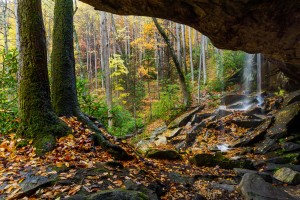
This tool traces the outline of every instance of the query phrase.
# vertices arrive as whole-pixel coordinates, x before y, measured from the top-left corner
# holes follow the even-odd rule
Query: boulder
[[[172,130],[173,131],[168,131],[164,133],[164,136],[169,140],[179,135],[182,130],[182,129],[183,128],[179,127]]]
[[[295,152],[295,153],[284,154],[279,156],[273,157],[273,155],[270,159],[266,160],[267,163],[282,164],[299,164],[300,162],[300,156],[299,152]]]
[[[235,168],[233,169],[234,171],[238,176],[242,177],[247,173],[257,174],[262,177],[265,181],[270,182],[272,182],[272,175],[271,177],[270,173],[265,172],[261,172],[254,170],[245,169],[241,168]]]
[[[186,143],[186,147],[189,147],[193,145],[196,139],[196,138],[201,131],[202,131],[202,127],[199,125],[194,126],[191,130],[190,130],[187,132],[185,141]]]
[[[221,103],[227,106],[230,105],[235,104],[235,103],[243,101],[243,100],[248,98],[247,97],[246,95],[234,94],[230,94],[223,96],[221,99]]]
[[[214,167],[218,165],[219,166],[222,168],[226,169],[241,168],[253,168],[251,161],[247,160],[231,160],[225,157],[220,153],[215,153],[214,155],[212,154],[197,154],[193,157],[190,160],[191,163],[194,164],[199,167],[205,166],[206,167]]]
[[[276,141],[275,139],[267,138],[261,142],[257,143],[255,147],[256,147],[254,152],[257,154],[264,154],[268,152],[276,150],[280,148],[280,146]]]
[[[248,128],[255,128],[259,126],[259,125],[263,123],[264,120],[256,119],[240,119],[234,118],[232,121],[232,122],[241,127]]]
[[[171,129],[184,126],[185,125],[189,122],[195,113],[198,112],[204,108],[204,106],[199,106],[194,109],[187,112],[181,115],[171,122],[168,126],[169,129]]]
[[[165,125],[162,126],[157,128],[152,131],[151,134],[150,138],[153,139],[157,137],[157,136],[162,134],[163,132],[167,130],[167,126]]]
[[[300,103],[300,90],[296,90],[296,91],[289,93],[284,100],[283,105],[283,106],[287,106],[293,103],[299,101]]]
[[[152,190],[139,183],[135,183],[131,180],[126,180],[124,183],[126,187],[127,191],[128,190],[138,191],[141,192],[145,194],[150,198],[148,199],[154,200],[158,200],[158,197],[156,193]]]
[[[156,146],[159,146],[167,144],[167,138],[164,136],[161,135],[159,136],[156,138],[155,138],[154,142]]]
[[[237,141],[233,144],[232,143],[232,147],[239,147],[243,146],[250,145],[258,141],[263,138],[266,133],[267,130],[271,125],[274,119],[270,118],[267,120],[259,126],[252,131],[248,132],[245,136]]]
[[[219,108],[215,113],[215,115],[218,119],[232,114],[233,112],[233,111],[222,108]]]
[[[181,157],[179,153],[177,151],[173,150],[165,150],[155,149],[151,149],[147,151],[145,156],[148,158],[157,159],[173,160],[177,160],[182,158]]]
[[[294,103],[289,105],[285,107],[278,111],[278,112],[275,116],[275,121],[272,127],[267,131],[267,135],[271,138],[277,139],[285,137],[288,133],[289,126],[290,126],[295,122],[296,122],[300,121],[300,102],[296,102]]]
[[[209,112],[207,113],[195,113],[192,119],[191,118],[192,125],[197,124],[195,123],[199,123],[203,120],[207,118],[212,116],[214,114]]]
[[[245,200],[297,200],[291,196],[283,190],[274,186],[271,184],[265,181],[263,178],[256,174],[252,173],[246,173],[243,177],[238,187],[243,195]]]
[[[264,171],[274,171],[280,168],[282,168],[286,167],[298,172],[300,172],[300,165],[286,164],[281,164],[267,163],[265,167],[264,166]]]
[[[151,200],[150,197],[145,194],[141,192],[137,191],[122,189],[116,189],[112,190],[106,190],[102,191],[89,195],[76,195],[65,199],[68,200],[111,200],[121,200],[119,199],[126,200]]]
[[[274,178],[282,182],[287,183],[293,185],[295,185],[300,184],[300,173],[293,170],[285,167],[278,170],[274,173]]]
[[[245,111],[244,115],[247,116],[260,115],[264,114],[264,112],[262,108],[260,107],[254,106],[256,107],[253,107],[249,110]]]
[[[291,142],[286,142],[282,144],[282,149],[287,152],[291,152],[293,151],[300,150],[300,144],[295,143]]]

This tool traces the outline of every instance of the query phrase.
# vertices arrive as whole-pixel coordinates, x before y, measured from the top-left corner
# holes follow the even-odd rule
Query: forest
[[[290,47],[275,49],[275,42],[280,47],[281,38],[266,44],[274,37],[266,29],[256,30],[266,41],[249,39],[247,31],[235,32],[235,28],[251,27],[252,20],[241,20],[228,31],[236,34],[236,38],[219,41],[217,36],[226,28],[214,32],[209,29],[215,25],[212,18],[198,28],[193,23],[192,15],[181,15],[186,7],[177,8],[179,1],[175,1],[170,8],[165,6],[169,1],[154,1],[141,6],[130,1],[117,4],[118,1],[36,0],[0,0],[0,199],[187,199],[251,199],[255,200],[274,199],[300,199],[300,95],[298,75],[300,71]],[[265,2],[260,3],[250,0],[245,8],[236,2],[236,9],[250,9],[254,17],[267,15]],[[277,13],[277,20],[291,12],[299,13],[292,0],[283,5],[288,9]],[[219,7],[215,9],[217,15],[231,6],[217,3]],[[199,5],[207,12],[217,4]],[[290,37],[283,37],[287,40],[300,32],[290,28]],[[279,3],[274,1],[270,7],[278,9]],[[270,22],[261,18],[266,27]],[[227,18],[227,14],[223,14],[225,27]],[[202,17],[203,12],[193,10]],[[171,16],[173,10],[179,15]],[[278,32],[285,28],[278,26]],[[239,41],[234,46],[232,41]]]

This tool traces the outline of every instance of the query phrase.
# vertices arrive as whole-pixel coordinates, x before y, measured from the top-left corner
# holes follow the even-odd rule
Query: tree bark
[[[111,74],[111,70],[109,67],[109,43],[108,36],[107,21],[107,17],[105,12],[101,12],[101,37],[102,51],[103,61],[102,65],[104,66],[105,72],[105,82],[106,96],[106,100],[108,108],[108,127],[111,128],[112,128],[113,124],[112,107],[112,93]]]
[[[96,145],[101,145],[105,149],[106,149],[114,156],[119,159],[128,159],[129,157],[127,153],[120,147],[112,144],[106,139],[96,125],[85,115],[81,112],[77,98],[74,54],[73,31],[73,0],[56,0],[54,12],[55,13],[54,22],[53,44],[52,59],[52,95],[53,105],[58,115],[63,115],[69,117],[75,116],[86,125],[95,133],[93,136]]]
[[[18,13],[20,40],[20,78],[18,91],[19,93],[19,110],[20,124],[18,132],[21,136],[29,139],[33,139],[33,143],[36,148],[37,154],[41,154],[54,148],[56,137],[66,134],[69,130],[66,124],[61,121],[55,114],[51,105],[50,98],[50,92],[47,65],[47,57],[45,32],[42,15],[41,0],[19,0]]]
[[[2,7],[3,19],[3,28],[4,42],[4,46],[5,54],[9,53],[8,52],[8,32],[7,17],[7,9],[8,11],[7,7],[8,5],[7,0],[4,0],[3,3]]]
[[[194,85],[194,73],[193,58],[192,43],[191,30],[190,26],[188,30],[189,34],[189,49],[190,59],[191,75],[191,84],[193,88]]]
[[[168,37],[158,22],[156,18],[152,18],[157,28],[164,40],[168,47],[170,52],[177,71],[177,73],[179,77],[179,81],[181,89],[184,99],[183,98],[184,104],[184,106],[187,107],[191,102],[191,96],[188,89],[185,78],[176,55],[174,50],[170,42]]]

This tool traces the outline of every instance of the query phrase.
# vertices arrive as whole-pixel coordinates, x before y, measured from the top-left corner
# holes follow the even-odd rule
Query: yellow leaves
[[[76,194],[81,188],[81,185],[78,185],[74,187],[68,192],[68,195],[72,195],[71,196]]]

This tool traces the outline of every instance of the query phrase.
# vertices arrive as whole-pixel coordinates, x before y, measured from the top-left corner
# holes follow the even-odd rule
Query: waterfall
[[[262,66],[261,58],[261,54],[259,54],[261,53],[257,54],[257,95],[258,105],[261,105],[263,103],[263,99],[261,95],[261,83],[262,79],[261,74],[261,64]]]
[[[251,85],[251,81],[252,83],[254,79],[253,74],[253,66],[254,54],[246,54],[245,65],[244,63],[243,74],[243,89],[245,94],[247,94],[251,93],[251,89],[252,89]]]

